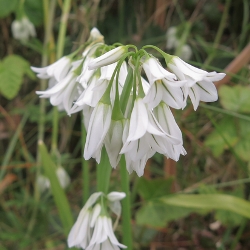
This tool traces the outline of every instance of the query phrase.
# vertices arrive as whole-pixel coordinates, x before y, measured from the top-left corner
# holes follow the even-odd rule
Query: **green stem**
[[[54,12],[56,4],[56,0],[52,0],[49,5],[49,0],[43,0],[44,20],[45,34],[43,48],[42,63],[42,67],[45,67],[48,63],[48,52],[47,54],[48,46],[49,42],[52,31],[52,25],[54,18]],[[34,202],[33,210],[31,214],[30,220],[28,224],[26,236],[27,237],[29,236],[33,229],[36,221],[39,204],[40,194],[39,189],[37,185],[35,185],[34,194],[35,204]],[[45,115],[46,101],[44,98],[40,98],[40,113],[38,127],[38,141],[43,141],[44,137],[45,119]],[[37,162],[36,169],[36,179],[37,181],[39,174],[40,176],[41,168],[41,157],[40,152],[38,147],[37,153],[37,157],[36,162]],[[46,88],[46,80],[41,80],[40,88],[43,90]]]
[[[90,191],[90,180],[89,165],[89,161],[86,161],[82,156],[82,165],[83,189],[83,203],[85,204],[87,201],[89,197]],[[83,120],[83,116],[82,115],[81,128],[81,137],[82,147],[82,151],[83,153],[84,149],[86,141],[86,132]]]
[[[61,21],[60,25],[58,38],[57,45],[57,51],[56,56],[57,60],[61,58],[63,56],[63,52],[65,43],[66,27],[67,22],[70,9],[71,1],[72,0],[65,0],[64,3],[63,8],[63,12],[61,17]],[[52,142],[51,147],[52,153],[57,154],[57,149],[58,133],[59,117],[58,113],[58,109],[59,108],[55,107],[53,109],[53,119],[52,138]]]
[[[124,155],[122,155],[120,163],[120,167],[121,181],[122,191],[126,193],[126,197],[121,201],[122,205],[122,222],[123,240],[123,244],[127,245],[127,250],[132,250],[133,248],[131,221],[131,207],[130,200],[129,175],[126,168],[126,164]]]
[[[110,178],[112,168],[109,161],[108,155],[106,151],[105,147],[103,147],[102,152],[101,158],[100,162],[97,167],[97,190],[98,192],[102,192],[106,194],[108,193]]]
[[[226,0],[225,8],[221,19],[220,23],[215,39],[213,46],[213,50],[212,51],[207,58],[204,64],[205,65],[209,65],[216,55],[216,50],[218,46],[220,41],[223,34],[224,29],[226,25],[229,9],[231,2],[231,0]]]
[[[2,180],[5,174],[7,166],[8,165],[11,158],[13,152],[15,148],[19,135],[25,124],[28,118],[29,114],[30,113],[26,112],[23,117],[19,125],[18,126],[14,135],[11,139],[11,140],[9,144],[6,152],[5,152],[1,168],[0,175],[0,180]]]
[[[64,3],[63,8],[63,12],[61,16],[61,21],[59,31],[57,46],[57,59],[61,58],[62,57],[65,43],[65,40],[66,28],[69,12],[70,10],[71,0],[65,0]]]
[[[247,221],[245,218],[243,222],[241,222],[239,229],[238,229],[234,240],[231,246],[230,250],[232,250],[236,249],[236,247],[240,239],[240,238],[242,235],[247,223]]]

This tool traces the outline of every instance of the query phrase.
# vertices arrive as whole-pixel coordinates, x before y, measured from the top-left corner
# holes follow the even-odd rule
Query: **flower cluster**
[[[91,195],[85,205],[80,212],[76,222],[73,226],[69,234],[68,239],[68,246],[73,247],[75,246],[84,249],[89,250],[100,249],[115,250],[119,250],[119,248],[125,248],[127,247],[119,243],[114,234],[112,226],[112,222],[107,209],[108,208],[119,218],[121,214],[121,207],[120,200],[125,197],[125,193],[117,192],[112,192],[105,196],[102,192],[98,192]]]
[[[183,145],[182,134],[170,109],[183,109],[187,104],[188,95],[196,111],[200,101],[211,102],[218,100],[217,91],[213,83],[223,78],[225,74],[201,70],[186,63],[178,57],[169,55],[155,47],[162,55],[169,71],[165,69],[157,58],[147,52],[146,48],[153,48],[153,46],[146,46],[139,50],[134,45],[127,45],[109,46],[104,44],[103,37],[95,27],[91,32],[90,37],[86,44],[77,51],[68,56],[62,58],[50,66],[43,68],[32,68],[40,78],[49,79],[49,88],[44,91],[36,91],[43,98],[49,98],[52,105],[63,108],[69,115],[81,111],[84,115],[84,122],[87,132],[84,154],[85,159],[95,158],[99,163],[101,155],[102,147],[105,146],[111,164],[114,168],[118,165],[121,155],[125,155],[127,169],[130,173],[135,170],[139,176],[143,175],[145,165],[147,160],[157,152],[178,162],[180,155],[186,155]],[[83,53],[79,57],[79,51],[83,48]]]

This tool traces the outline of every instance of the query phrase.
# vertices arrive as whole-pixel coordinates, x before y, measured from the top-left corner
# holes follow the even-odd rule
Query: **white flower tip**
[[[90,34],[90,39],[93,40],[103,39],[104,37],[96,27],[95,27],[91,29]]]
[[[120,200],[126,197],[126,194],[123,192],[112,192],[107,195],[108,200],[112,202]]]
[[[127,49],[126,46],[120,46],[118,47],[113,49],[98,57],[93,60],[92,61],[88,66],[88,69],[91,70],[105,66],[109,65],[119,60],[124,53],[126,53]]]

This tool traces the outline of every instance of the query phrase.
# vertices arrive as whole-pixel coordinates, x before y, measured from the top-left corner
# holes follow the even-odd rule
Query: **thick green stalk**
[[[108,192],[109,184],[110,180],[110,176],[112,168],[109,161],[108,155],[106,151],[105,147],[103,147],[102,152],[101,158],[100,162],[97,167],[97,189],[98,193],[99,191],[104,193],[107,194]]]
[[[90,180],[89,165],[89,161],[86,161],[82,156],[82,168],[83,182],[82,187],[83,185],[83,203],[85,204],[88,199],[90,195]],[[82,147],[82,151],[83,153],[84,149],[86,141],[86,132],[83,120],[83,116],[82,115],[81,132],[81,137]]]
[[[54,17],[54,13],[56,2],[56,0],[51,0],[49,5],[49,0],[43,0],[44,20],[45,33],[43,47],[42,61],[41,66],[44,67],[48,64],[48,52],[49,42],[52,31],[52,25]],[[38,141],[44,139],[45,121],[45,119],[46,99],[42,98],[40,98],[39,105],[39,113],[38,134]],[[47,81],[45,79],[41,79],[40,84],[40,90],[45,90],[46,88]],[[40,155],[38,150],[37,157],[37,164],[38,168],[36,169],[39,169],[40,161]]]
[[[61,21],[60,25],[58,38],[57,45],[57,51],[56,56],[57,60],[61,58],[63,56],[63,52],[65,43],[66,27],[67,22],[70,9],[71,1],[72,0],[65,0],[64,3],[63,8],[63,12],[61,17]],[[54,107],[53,114],[53,119],[52,136],[52,140],[51,149],[54,154],[58,153],[57,152],[58,131],[59,120],[58,109],[57,107],[56,107]]]
[[[124,154],[121,158],[120,165],[121,181],[122,191],[126,193],[126,197],[121,201],[122,205],[122,224],[123,240],[123,244],[127,245],[127,250],[132,250],[133,248],[132,234],[131,221],[131,207],[130,200],[129,175],[126,168],[126,164]]]

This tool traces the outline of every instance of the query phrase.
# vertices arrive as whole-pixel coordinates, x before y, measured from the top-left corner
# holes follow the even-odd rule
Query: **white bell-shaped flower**
[[[218,100],[218,96],[216,88],[213,83],[214,81],[218,81],[224,78],[225,74],[224,73],[210,72],[204,71],[206,70],[199,69],[185,62],[178,57],[174,56],[167,64],[168,68],[177,76],[179,80],[187,80],[187,84],[184,88],[186,98],[188,94],[189,95],[193,104],[195,111],[198,106],[200,101],[208,102],[212,102]]]
[[[98,201],[101,197],[107,200],[111,211],[115,213],[119,220],[121,213],[121,207],[120,200],[126,196],[125,193],[119,192],[112,192],[105,196],[102,192],[98,192],[91,195],[87,202],[80,212],[80,213],[68,236],[68,247],[78,247],[87,250],[102,249],[106,249],[108,250],[113,249],[118,250],[121,248],[125,248],[127,247],[119,243],[114,234],[114,231],[112,227],[112,223],[111,219],[108,214],[107,209],[104,204]]]
[[[111,120],[112,109],[111,105],[102,103],[103,102],[99,102],[92,112],[89,123],[88,128],[86,142],[84,152],[84,158],[87,160],[91,158],[92,157],[96,158],[95,156],[97,152],[101,151],[100,148],[103,144],[103,142],[108,131],[110,126]]]
[[[89,65],[89,69],[94,69],[109,65],[110,64],[117,62],[122,56],[123,54],[127,52],[127,50],[126,46],[120,46],[118,47],[113,49],[98,57],[92,60],[92,61]]]
[[[72,104],[78,94],[78,82],[76,82],[77,74],[73,71],[76,69],[80,66],[81,62],[81,60],[78,61],[74,62],[71,69],[67,75],[63,79],[56,83],[53,87],[48,89],[44,91],[36,91],[36,92],[40,97],[41,98],[50,98],[50,101],[53,106],[63,105],[64,110],[70,115],[71,114],[70,109],[71,111]]]
[[[162,67],[157,59],[151,57],[143,62],[142,66],[146,74],[150,84],[150,87],[143,101],[148,104],[149,108],[155,108],[162,100],[170,106],[177,109],[184,108],[185,104],[183,94],[181,87],[185,85],[186,81],[178,81],[175,75],[169,72]]]
[[[35,67],[31,67],[32,70],[36,73],[37,73],[37,77],[42,78],[40,79],[56,78],[54,79],[58,82],[63,80],[69,72],[72,66],[72,63],[70,58],[66,56],[64,56],[54,63],[46,67],[40,68]]]

